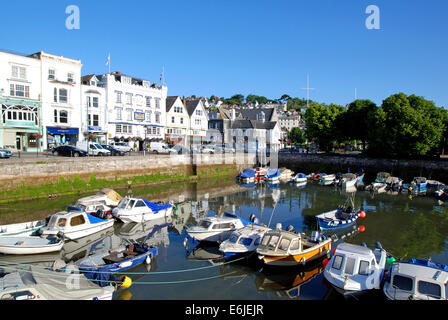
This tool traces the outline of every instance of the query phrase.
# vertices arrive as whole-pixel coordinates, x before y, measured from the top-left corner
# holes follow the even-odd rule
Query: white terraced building
[[[143,150],[144,146],[144,140],[148,141],[153,140],[163,140],[165,135],[167,86],[156,86],[148,81],[125,75],[117,71],[108,74],[100,75],[96,75],[101,87],[105,88],[106,92],[106,106],[105,123],[107,123],[107,143],[120,139],[125,139],[131,147],[136,145],[139,150]]]

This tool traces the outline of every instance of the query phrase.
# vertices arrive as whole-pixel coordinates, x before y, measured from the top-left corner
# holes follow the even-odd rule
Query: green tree
[[[236,105],[243,105],[244,101],[244,96],[241,94],[238,94],[234,95],[230,98],[229,99],[225,99],[224,102],[225,104]]]
[[[334,104],[326,105],[325,104],[313,103],[306,111],[304,116],[306,127],[306,135],[308,140],[316,142],[321,150],[329,151],[332,147],[334,143],[338,141],[338,137],[335,135],[336,131],[335,126],[335,120],[339,114],[345,110],[342,106]]]
[[[302,144],[306,142],[306,139],[304,131],[298,127],[293,127],[295,128],[292,128],[289,134],[289,137],[292,143]]]

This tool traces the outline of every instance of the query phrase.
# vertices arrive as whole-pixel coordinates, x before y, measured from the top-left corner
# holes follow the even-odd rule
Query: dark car
[[[74,157],[87,156],[87,152],[84,151],[73,146],[67,145],[63,145],[65,146],[59,146],[52,149],[52,154],[55,156],[65,156]]]
[[[112,156],[123,156],[127,153],[114,148],[113,146],[102,144],[101,147],[103,147],[105,149],[110,151]]]

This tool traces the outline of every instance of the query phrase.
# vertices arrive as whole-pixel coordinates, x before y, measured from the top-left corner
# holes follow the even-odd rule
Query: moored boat
[[[219,247],[220,251],[223,252],[226,258],[229,259],[236,256],[246,255],[255,252],[260,243],[263,236],[266,232],[272,230],[269,228],[264,226],[252,224],[245,227],[235,231],[231,234],[229,238],[221,243]]]
[[[448,266],[440,263],[434,262],[429,259],[412,259],[406,262],[404,261],[394,261],[391,266],[390,273],[386,276],[383,291],[387,298],[391,300],[447,300],[447,292],[446,288],[448,284]]]
[[[101,219],[87,213],[80,208],[79,207],[69,206],[66,211],[62,211],[52,215],[47,225],[38,230],[39,235],[60,235],[71,240],[75,240],[101,231],[113,226],[115,220],[111,219]]]
[[[264,180],[266,175],[268,172],[268,168],[261,167],[257,167],[256,169],[255,167],[255,180],[262,181]]]
[[[0,226],[0,236],[29,236],[31,235],[43,227],[47,224],[46,220],[38,220],[29,222],[21,223],[20,223],[5,225]]]
[[[280,180],[283,181],[291,181],[289,180],[293,177],[294,173],[293,171],[287,168],[279,168]]]
[[[255,181],[255,170],[251,169],[244,169],[237,177],[238,180],[244,183],[250,183]]]
[[[114,207],[118,205],[122,198],[117,192],[112,189],[108,188],[102,188],[102,189],[95,194],[95,195],[84,197],[79,199],[75,205],[76,206],[88,206],[92,204],[93,203],[102,203],[107,206],[110,207]]]
[[[401,178],[392,176],[389,176],[386,180],[387,189],[389,190],[396,191],[400,191],[402,187],[403,183],[403,181]]]
[[[280,180],[280,174],[278,169],[269,169],[266,175],[265,176],[265,180],[268,182],[272,183],[279,182]]]
[[[299,183],[307,182],[307,178],[306,174],[302,173],[300,173],[296,174],[293,178],[292,177],[290,181],[292,182]]]
[[[336,176],[335,174],[331,174],[321,173],[319,176],[319,182],[325,185],[326,185],[330,184],[334,182],[336,178]]]
[[[256,251],[260,260],[267,266],[292,266],[303,265],[326,255],[330,252],[332,240],[320,235],[318,232],[313,232],[312,236],[310,237],[303,233],[296,233],[292,231],[289,231],[278,229],[267,231],[264,235],[261,242]]]
[[[141,223],[151,220],[162,218],[170,215],[173,209],[173,205],[169,204],[164,204],[152,202],[146,200],[142,198],[126,197],[122,199],[117,207],[113,209],[112,213],[114,217],[120,220],[124,223],[128,223],[132,222]]]
[[[342,188],[347,189],[355,187],[355,184],[358,182],[356,174],[350,173],[344,173],[346,174],[342,174],[341,184]]]
[[[409,187],[409,191],[413,194],[419,194],[426,193],[427,189],[427,179],[424,177],[414,177]]]
[[[320,230],[329,230],[346,227],[355,224],[357,219],[360,217],[365,218],[367,214],[363,211],[359,210],[355,210],[354,203],[354,199],[352,195],[349,195],[344,205],[340,206],[336,209],[332,210],[316,215],[316,217]]]
[[[22,255],[37,254],[41,254],[60,251],[64,244],[64,240],[57,237],[21,236],[8,236],[6,237],[0,237],[0,253],[5,254]]]
[[[343,242],[335,248],[333,256],[326,265],[324,273],[325,278],[340,294],[359,294],[372,289],[380,289],[386,266],[387,252],[382,248],[381,244],[377,242],[374,250],[369,249],[366,245],[356,245]]]
[[[249,221],[236,215],[228,212],[222,213],[224,214],[213,217],[207,217],[201,220],[198,226],[191,226],[186,228],[186,232],[189,237],[197,241],[220,242],[227,240],[232,232],[238,229],[240,229],[250,224],[255,224],[255,218],[252,214]]]

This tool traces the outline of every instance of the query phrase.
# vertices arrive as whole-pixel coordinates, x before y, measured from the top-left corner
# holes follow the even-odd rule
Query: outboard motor
[[[311,241],[313,242],[317,242],[315,243],[319,242],[321,237],[319,232],[317,231],[313,231],[311,237]]]
[[[277,223],[276,225],[276,229],[279,230],[283,229],[282,228],[282,224],[281,223]]]
[[[376,241],[378,242],[375,242],[375,248],[379,249],[383,249],[383,248],[380,242]]]

